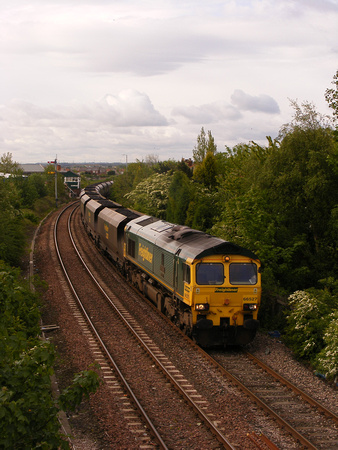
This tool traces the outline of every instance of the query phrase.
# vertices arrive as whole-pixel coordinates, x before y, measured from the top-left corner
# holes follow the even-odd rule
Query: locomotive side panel
[[[174,271],[174,266],[173,255],[167,251],[155,245],[154,248],[154,275],[159,281],[167,286],[172,290],[173,289]]]

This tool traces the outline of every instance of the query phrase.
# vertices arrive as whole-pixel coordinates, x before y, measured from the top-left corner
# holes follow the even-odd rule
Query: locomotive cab
[[[190,284],[185,280],[184,301],[191,305],[194,338],[203,346],[216,345],[244,345],[252,341],[258,327],[257,317],[261,294],[260,265],[259,261],[240,255],[213,255],[199,260],[189,261],[190,271]]]

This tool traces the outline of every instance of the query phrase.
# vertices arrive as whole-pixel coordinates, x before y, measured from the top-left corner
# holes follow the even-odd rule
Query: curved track
[[[127,394],[129,400],[126,410],[130,409],[130,402],[134,404],[146,425],[149,432],[155,439],[159,448],[166,448],[165,439],[158,430],[159,425],[155,425],[144,409],[151,409],[146,404],[143,408],[140,401],[125,377],[122,373],[123,370],[112,355],[111,344],[105,341],[104,333],[100,331],[101,324],[93,317],[96,313],[93,307],[93,300],[95,296],[95,305],[102,304],[109,304],[112,318],[117,316],[122,324],[135,339],[134,348],[142,348],[142,354],[138,354],[137,359],[144,358],[144,353],[150,357],[158,370],[165,375],[165,383],[169,381],[188,406],[189,410],[198,415],[204,426],[224,448],[230,449],[234,448],[213,422],[212,418],[208,416],[204,401],[191,386],[190,384],[171,362],[160,350],[152,340],[132,318],[116,298],[110,298],[99,284],[77,251],[77,256],[85,270],[81,270],[81,281],[78,276],[80,269],[69,258],[63,259],[63,251],[71,245],[76,248],[75,242],[71,235],[70,222],[74,208],[68,219],[69,243],[62,232],[62,240],[58,240],[58,229],[65,216],[66,208],[60,215],[55,225],[55,244],[60,262],[70,287],[76,300],[72,306],[79,321],[83,323],[84,333],[92,337],[94,351],[98,355],[97,362],[107,370],[103,377],[112,384],[112,388],[120,389],[115,378],[118,378]],[[83,291],[84,277],[90,277],[92,281],[92,287],[90,291],[91,307],[88,301],[88,286]],[[207,442],[210,446],[210,437],[206,433]],[[164,411],[163,421],[167,420]],[[113,373],[107,369],[112,368]],[[129,378],[134,377],[129,374]],[[96,290],[97,294],[92,293]]]
[[[292,387],[290,382],[284,379],[276,381],[277,375],[268,367],[263,365],[251,355],[245,357],[241,354],[227,354],[214,352],[212,356],[207,355],[186,337],[187,342],[200,352],[202,359],[208,358],[221,374],[237,386],[269,415],[298,442],[301,448],[333,449],[338,448],[337,416],[331,414],[306,394],[299,391],[289,397],[289,392]],[[212,432],[217,435],[218,430],[212,420],[212,414],[209,415],[207,402],[193,389],[191,385],[169,359],[143,330],[120,304],[118,315],[128,329],[139,342],[135,345],[142,347],[150,356],[157,366],[165,375],[166,379],[172,378],[171,385],[178,389],[184,388],[181,394],[186,403],[192,401],[197,404],[197,412],[202,420],[208,419],[214,428]],[[258,436],[254,431],[247,436],[257,448],[277,448],[264,435]],[[104,362],[104,358],[98,361],[104,369],[106,367],[111,371],[105,375],[106,382],[117,383],[116,376],[119,370],[109,369],[113,364]],[[224,437],[221,432],[218,440],[224,448],[233,448],[226,438],[222,443]],[[156,432],[151,432],[151,426],[146,425],[150,432],[147,441],[151,441]],[[311,401],[311,406],[304,406],[304,401]],[[81,278],[83,270],[76,268],[77,275],[81,270]],[[134,321],[133,327],[137,331],[131,331],[131,325]],[[119,304],[118,299],[114,299],[114,303]],[[173,325],[173,329],[177,333],[178,329]],[[166,445],[163,438],[163,443],[157,446]],[[128,398],[132,398],[131,394],[127,393]],[[78,266],[79,254],[76,258]],[[300,396],[306,399],[301,401]],[[93,315],[89,311],[88,316]]]

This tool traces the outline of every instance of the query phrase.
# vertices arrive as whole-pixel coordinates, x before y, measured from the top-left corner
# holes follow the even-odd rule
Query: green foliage
[[[61,394],[60,407],[52,396],[50,378],[53,373],[53,366],[55,359],[55,350],[49,342],[42,341],[39,337],[40,332],[39,321],[40,316],[38,295],[30,290],[26,282],[22,280],[18,269],[12,269],[0,260],[0,416],[0,448],[7,449],[32,448],[69,448],[68,444],[60,433],[60,426],[58,420],[58,413],[61,407],[69,408],[78,405],[84,396],[88,397],[90,393],[95,392],[99,384],[98,376],[95,372],[87,371],[77,374],[73,384]]]
[[[211,191],[203,185],[198,183],[191,185],[193,186],[191,198],[189,205],[185,224],[195,229],[207,232],[209,232],[217,218],[218,208],[218,197],[216,192]]]
[[[338,69],[333,77],[333,79],[332,83],[334,86],[334,88],[330,88],[326,89],[325,94],[325,98],[328,103],[329,107],[333,110],[334,119],[338,121]]]
[[[113,186],[112,186],[110,195],[113,200],[124,205],[128,207],[132,205],[131,201],[129,202],[126,194],[130,193],[134,189],[135,189],[138,183],[144,180],[151,175],[154,171],[154,166],[138,161],[136,163],[132,163],[128,165],[128,170],[124,174],[119,176],[115,178]]]
[[[54,354],[49,343],[39,343],[29,348],[29,346],[19,354],[7,351],[8,358],[1,362],[0,425],[0,448],[36,448],[40,446],[47,448],[55,448],[62,444],[57,417],[58,410],[54,403],[50,390],[50,376],[52,372],[52,364],[54,360]],[[22,347],[26,341],[17,334],[12,336],[12,341],[20,341],[16,343]]]
[[[91,393],[95,393],[97,390],[101,382],[101,380],[96,372],[92,370],[87,370],[79,373],[75,375],[72,384],[65,389],[63,391],[60,395],[58,400],[59,404],[64,411],[74,411],[81,403],[84,397],[88,399]]]
[[[329,324],[324,333],[323,339],[324,341],[324,346],[317,356],[315,361],[315,365],[318,370],[326,375],[329,379],[333,379],[338,377],[338,311],[334,311],[328,318]]]
[[[3,154],[0,158],[0,172],[4,173],[5,174],[17,174],[21,173],[19,165],[17,162],[13,161],[12,154],[9,152],[5,153],[7,154]]]
[[[34,205],[37,199],[42,198],[46,196],[48,192],[46,185],[46,180],[44,175],[38,174],[32,174],[27,179],[23,179],[21,195],[22,197],[22,203],[24,207],[32,208]]]
[[[0,393],[0,447],[9,449],[16,448],[35,448],[43,444],[47,448],[55,448],[62,443],[59,434],[59,425],[57,419],[57,409],[52,398],[50,390],[50,377],[55,356],[54,350],[49,343],[45,343],[39,340],[39,303],[37,295],[31,292],[25,282],[21,281],[19,270],[12,269],[0,262]]]
[[[311,275],[297,280],[300,286],[309,287],[314,280],[337,273],[337,247],[332,241],[332,232],[335,226],[335,221],[331,219],[333,212],[337,205],[338,195],[338,178],[330,161],[336,153],[336,149],[332,129],[322,127],[323,121],[312,109],[312,105],[306,104],[302,110],[298,107],[296,111],[297,122],[285,127],[283,133],[280,149],[271,153],[267,159],[263,169],[259,186],[267,195],[272,208],[273,215],[278,218],[278,240],[280,247],[289,248],[296,242],[303,242],[302,249],[293,260],[293,264],[290,269],[301,266],[310,268]]]
[[[191,185],[190,180],[184,172],[179,170],[180,171],[176,171],[172,177],[169,188],[168,197],[168,202],[166,214],[166,219],[170,222],[181,224],[185,224],[187,213],[188,207],[190,202],[191,194]]]
[[[39,330],[38,320],[40,316],[38,307],[39,307],[38,297],[23,283],[19,283],[20,270],[16,269],[11,270],[0,260],[0,318],[1,322],[8,332],[24,332],[28,338],[38,336],[40,329]]]
[[[216,158],[213,153],[208,151],[205,157],[202,162],[198,165],[196,167],[193,174],[193,179],[196,181],[202,183],[206,187],[211,190],[215,189],[217,184],[217,173]]]
[[[286,333],[285,337],[288,344],[293,350],[296,356],[310,360],[323,348],[324,344],[323,338],[324,332],[329,323],[329,317],[330,309],[327,304],[317,297],[305,291],[297,291],[289,296],[289,305],[291,310],[286,319],[287,321]]]
[[[215,144],[214,139],[212,135],[210,129],[208,132],[208,136],[207,136],[203,127],[202,127],[200,133],[197,138],[197,145],[194,147],[193,152],[193,156],[195,164],[199,164],[202,163],[208,152],[215,154],[217,151],[217,147]]]
[[[0,258],[12,265],[19,265],[20,259],[23,253],[25,245],[25,240],[23,218],[20,211],[20,196],[13,181],[10,179],[3,181],[0,179],[0,250]]]
[[[297,357],[303,358],[313,363],[314,367],[324,372],[328,377],[332,378],[338,375],[338,292],[337,286],[338,282],[332,279],[322,280],[325,286],[324,289],[316,289],[312,288],[305,291],[297,291],[289,296],[289,304],[290,310],[286,316],[287,326],[285,330],[285,340]]]
[[[168,192],[171,179],[171,175],[167,173],[160,174],[156,173],[137,184],[135,189],[125,195],[125,196],[131,203],[135,209],[146,214],[155,216],[162,219],[166,217],[166,213],[168,201]]]
[[[46,197],[40,198],[35,201],[34,206],[32,209],[33,213],[37,215],[38,216],[40,220],[44,217],[45,217],[47,213],[55,208],[55,198],[48,196]]]

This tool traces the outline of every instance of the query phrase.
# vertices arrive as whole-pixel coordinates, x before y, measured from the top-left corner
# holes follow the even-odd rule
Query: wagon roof
[[[233,254],[245,256],[257,260],[258,258],[254,253],[233,243],[221,239],[191,228],[184,226],[175,225],[162,220],[155,219],[148,216],[143,216],[141,221],[139,218],[129,222],[127,229],[131,232],[164,249],[171,253],[175,253],[179,252],[179,257],[185,260],[188,258],[195,259],[199,259],[206,256],[223,254],[221,255]]]

